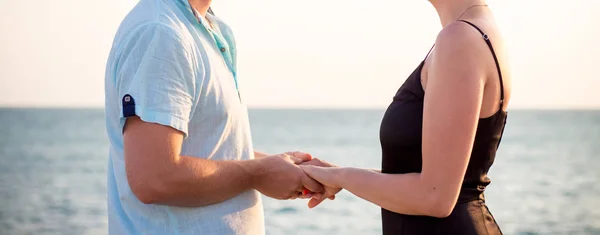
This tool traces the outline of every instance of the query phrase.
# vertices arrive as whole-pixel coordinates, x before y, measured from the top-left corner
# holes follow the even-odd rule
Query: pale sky
[[[372,107],[379,108],[387,106],[397,89],[424,57],[441,27],[434,10],[426,0],[305,0],[301,1],[281,0],[214,0],[213,6],[215,13],[229,23],[235,32],[238,44],[238,59],[240,87],[246,104],[255,107],[327,107],[350,108]],[[121,20],[138,0],[74,0],[40,1],[0,0],[0,106],[33,106],[102,107],[104,100],[104,69],[114,34]],[[600,108],[600,76],[597,71],[600,66],[600,0],[489,0],[490,8],[494,11],[506,41],[513,71],[513,96],[510,108]]]

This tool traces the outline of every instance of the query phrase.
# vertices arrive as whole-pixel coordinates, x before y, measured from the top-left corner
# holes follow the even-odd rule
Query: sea
[[[106,192],[106,173],[108,148],[103,109],[45,109],[1,108],[0,113],[0,235],[50,234],[69,235],[94,235],[107,234]],[[486,191],[487,203],[505,235],[557,234],[600,234],[600,111],[546,110],[511,110],[504,136],[495,163],[490,172],[491,184]],[[304,151],[341,166],[380,168],[381,154],[377,132],[385,109],[356,110],[296,109],[250,109],[250,118],[255,148],[263,152],[276,153],[292,150]],[[294,234],[326,235],[349,234],[381,234],[380,208],[343,190],[334,201],[328,201],[314,209],[308,209],[304,200],[284,201],[264,198],[267,235]]]

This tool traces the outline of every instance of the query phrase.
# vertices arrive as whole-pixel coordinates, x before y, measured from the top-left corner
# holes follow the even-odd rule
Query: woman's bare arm
[[[480,35],[467,25],[453,24],[443,30],[436,43],[435,55],[431,59],[428,72],[428,80],[424,103],[422,152],[423,164],[421,173],[401,174],[384,174],[365,169],[347,168],[335,168],[303,167],[307,174],[328,187],[336,187],[343,188],[360,197],[376,204],[388,210],[403,214],[445,217],[450,214],[457,200],[472,149],[482,101],[486,75],[485,70],[487,60],[481,60],[487,51]]]

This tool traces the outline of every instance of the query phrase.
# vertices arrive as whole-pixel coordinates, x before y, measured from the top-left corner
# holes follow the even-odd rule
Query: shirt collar
[[[199,22],[201,24],[206,28],[210,30],[213,28],[207,20],[210,20],[214,22],[214,20],[212,19],[208,19],[206,18],[210,18],[210,14],[206,14],[206,16],[202,16],[198,11],[192,8],[192,10],[195,16]]]
[[[182,3],[189,8],[191,8],[191,6],[188,0],[176,0]]]
[[[176,0],[185,5],[184,6],[188,9],[188,11],[194,15],[194,18],[198,19],[199,18],[201,22],[199,23],[204,24],[206,23],[204,18],[210,18],[208,20],[214,21],[214,19],[210,16],[208,16],[212,14],[206,14],[206,16],[204,17],[201,16],[197,10],[192,7],[188,0]],[[197,15],[198,17],[195,16]]]

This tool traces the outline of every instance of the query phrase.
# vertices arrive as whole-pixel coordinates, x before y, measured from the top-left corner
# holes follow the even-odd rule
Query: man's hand
[[[313,208],[320,204],[323,201],[328,198],[328,199],[333,200],[335,199],[335,195],[340,191],[341,191],[341,188],[337,187],[330,187],[326,185],[323,185],[325,189],[325,193],[315,193],[313,194],[311,199],[308,203],[309,208]],[[329,167],[337,167],[337,166],[317,158],[313,159],[300,164],[302,166],[308,166]],[[304,167],[300,167],[303,168],[304,171]]]
[[[256,190],[257,190],[266,196],[277,199],[294,199],[302,195],[303,190],[306,188],[312,192],[321,193],[325,191],[322,185],[306,175],[297,165],[307,161],[310,161],[312,158],[309,154],[297,152],[290,152],[290,153],[268,156],[257,160],[261,166],[259,172],[253,172],[258,176],[255,185]]]

